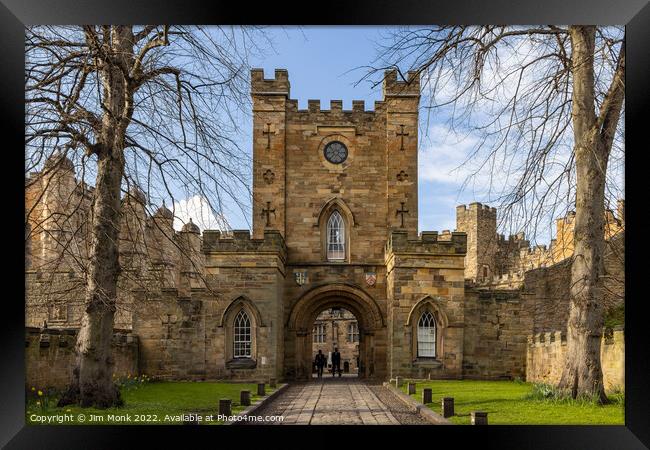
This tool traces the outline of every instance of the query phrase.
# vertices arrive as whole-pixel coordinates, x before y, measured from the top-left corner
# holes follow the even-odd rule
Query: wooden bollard
[[[432,403],[432,389],[430,388],[424,388],[422,392],[422,402],[423,404],[427,404]]]
[[[219,402],[219,414],[222,415],[228,416],[232,415],[232,400],[230,399],[220,399]]]
[[[260,396],[265,396],[265,383],[258,383],[257,386],[257,395]]]
[[[251,402],[251,394],[250,390],[244,390],[240,391],[240,404],[243,406],[250,406]]]
[[[444,418],[450,417],[454,415],[454,398],[449,397],[445,397],[442,401],[442,414]]]
[[[488,425],[488,423],[487,412],[476,411],[472,411],[471,414],[471,424],[474,425]]]
[[[276,388],[277,384],[277,380],[274,378],[270,378],[269,382],[269,386],[272,388]]]
[[[409,382],[408,385],[408,394],[411,395],[415,394],[416,392],[416,383],[414,382]]]

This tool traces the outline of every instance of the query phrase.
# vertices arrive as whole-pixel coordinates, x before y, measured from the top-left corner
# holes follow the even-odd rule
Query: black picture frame
[[[198,1],[68,0],[41,2],[30,0],[2,0],[0,5],[1,95],[3,122],[8,132],[4,134],[3,167],[5,216],[4,250],[3,319],[0,331],[2,346],[0,396],[0,443],[8,448],[125,448],[162,444],[187,447],[192,440],[200,437],[212,442],[211,447],[235,446],[244,448],[289,446],[369,446],[367,438],[390,439],[395,446],[415,445],[415,439],[422,439],[432,446],[472,444],[481,448],[537,448],[640,449],[650,447],[650,401],[647,318],[643,313],[647,253],[646,167],[643,163],[643,153],[647,147],[646,117],[650,95],[650,4],[645,0],[618,2],[607,0],[554,0],[550,1],[464,0],[422,2],[413,0],[299,3],[202,2]],[[593,23],[603,25],[627,25],[626,112],[626,144],[630,149],[626,154],[626,393],[624,426],[511,426],[419,428],[399,427],[318,427],[298,430],[291,427],[255,427],[252,434],[239,427],[123,426],[26,426],[24,422],[24,347],[24,267],[18,263],[25,256],[20,237],[24,231],[24,181],[22,175],[24,136],[24,27],[36,24],[80,24],[84,23],[135,23],[333,25],[387,25],[437,23],[452,24],[502,23],[513,24],[552,23]]]

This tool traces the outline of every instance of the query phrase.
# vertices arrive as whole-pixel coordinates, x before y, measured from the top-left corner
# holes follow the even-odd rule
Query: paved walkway
[[[428,424],[418,414],[409,411],[388,389],[380,385],[370,385],[355,378],[334,378],[324,377],[323,379],[300,383],[293,383],[280,395],[256,411],[255,415],[283,415],[283,422],[266,422],[276,424],[318,425],[333,424],[377,425],[382,424],[396,425],[401,423],[416,424]]]

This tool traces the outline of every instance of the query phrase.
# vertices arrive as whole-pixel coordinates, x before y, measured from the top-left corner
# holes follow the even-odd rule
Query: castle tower
[[[183,226],[178,236],[181,253],[180,258],[180,273],[178,287],[179,297],[189,297],[191,293],[191,289],[204,287],[201,281],[200,275],[203,271],[204,267],[201,250],[201,233],[200,228],[191,220]]]
[[[176,285],[175,278],[175,254],[178,252],[174,245],[175,232],[173,228],[174,215],[164,204],[152,215],[151,237],[150,241],[153,247],[149,249],[149,254],[153,265],[158,270],[162,287],[173,287]]]
[[[76,187],[75,172],[74,166],[71,160],[60,154],[55,154],[45,162],[41,179],[42,198],[41,223],[41,263],[46,267],[52,270],[66,270],[70,268],[71,257],[70,252],[74,250],[74,246],[70,245],[73,234],[73,230],[71,216],[76,206],[73,195]]]
[[[386,144],[387,172],[388,220],[389,229],[405,229],[411,239],[417,237],[418,225],[418,189],[417,179],[418,167],[417,163],[418,135],[418,110],[420,94],[420,78],[413,72],[409,71],[406,81],[398,80],[396,70],[386,71],[383,84],[383,92],[386,111]]]
[[[253,104],[253,204],[252,208],[253,224],[253,238],[264,238],[264,230],[277,230],[285,237],[286,223],[285,205],[286,201],[285,177],[286,157],[286,107],[290,92],[290,88],[287,69],[275,69],[275,79],[264,79],[264,69],[251,69],[251,93]]]
[[[132,270],[138,273],[145,269],[145,263],[147,250],[147,246],[145,240],[145,234],[147,217],[145,209],[146,197],[142,190],[135,186],[129,189],[122,202],[122,217],[120,227],[120,264],[126,270]]]
[[[457,231],[467,232],[467,253],[465,259],[465,279],[481,280],[492,277],[495,272],[495,256],[497,252],[497,244],[496,221],[497,213],[496,209],[480,203],[474,202],[467,206],[461,205],[456,207],[457,223]]]

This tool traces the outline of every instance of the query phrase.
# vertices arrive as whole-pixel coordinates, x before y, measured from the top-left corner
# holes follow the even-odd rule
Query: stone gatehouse
[[[386,379],[397,376],[443,378],[524,378],[529,334],[563,328],[562,316],[542,330],[538,325],[549,318],[540,312],[551,302],[568,303],[562,269],[554,269],[556,261],[532,262],[522,236],[506,241],[496,234],[496,210],[480,204],[458,207],[458,231],[418,231],[418,133],[419,79],[409,72],[407,80],[398,80],[396,72],[386,72],[382,98],[368,111],[362,101],[353,101],[352,111],[343,110],[341,101],[331,101],[329,109],[322,109],[319,101],[309,100],[307,110],[299,110],[297,100],[291,99],[288,71],[276,70],[273,78],[267,79],[261,69],[251,71],[253,115],[253,231],[200,230],[191,220],[178,232],[173,229],[173,215],[164,205],[149,215],[147,198],[135,187],[125,196],[120,255],[123,271],[115,326],[137,337],[139,372],[170,379],[306,379],[312,372],[314,323],[324,310],[345,309],[355,317],[358,331],[358,375],[365,378]],[[48,161],[42,172],[31,174],[26,193],[28,213],[26,256],[26,324],[32,327],[75,328],[81,317],[84,281],[76,264],[85,258],[87,228],[82,225],[94,188],[76,181],[73,163],[62,157]],[[528,286],[524,281],[530,269],[548,272],[531,276]],[[557,284],[560,294],[549,291],[549,280]],[[612,270],[623,270],[614,260]]]

